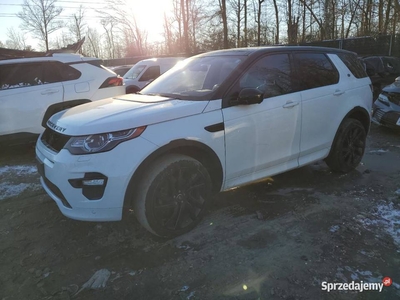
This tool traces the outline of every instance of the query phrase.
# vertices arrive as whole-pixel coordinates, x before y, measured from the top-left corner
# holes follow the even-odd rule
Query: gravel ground
[[[33,147],[3,150],[0,156],[0,299],[239,299],[400,299],[400,179],[400,134],[374,125],[368,138],[368,147],[362,163],[355,171],[344,175],[331,173],[323,161],[274,177],[262,182],[217,195],[211,210],[200,226],[186,235],[170,240],[155,238],[140,227],[133,217],[125,222],[105,223],[94,223],[74,221],[62,216],[56,205],[41,188],[36,170]],[[322,291],[322,282],[341,283],[354,281],[359,282],[381,283],[383,277],[390,277],[394,283],[381,291]],[[96,273],[98,282],[87,282]],[[97,284],[100,289],[89,289]]]

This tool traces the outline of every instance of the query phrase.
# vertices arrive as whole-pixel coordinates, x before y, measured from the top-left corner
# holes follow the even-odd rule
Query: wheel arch
[[[359,120],[365,129],[366,133],[368,134],[371,124],[371,119],[370,114],[365,108],[358,106],[354,108],[349,112],[347,114],[343,120],[349,118]]]
[[[332,146],[334,145],[338,137],[338,134],[341,127],[344,121],[348,119],[355,119],[361,122],[365,130],[366,134],[368,134],[370,128],[371,122],[370,114],[368,112],[365,108],[358,106],[356,107],[355,107],[345,115],[338,127],[336,131],[335,136],[332,142]],[[329,154],[330,154],[332,150],[331,146],[331,150]]]
[[[132,206],[131,199],[131,192],[134,192],[142,175],[152,162],[162,156],[173,153],[186,155],[195,159],[202,163],[209,173],[212,180],[213,188],[213,192],[219,192],[222,186],[223,180],[223,170],[221,162],[216,153],[208,146],[198,141],[182,139],[171,141],[171,142],[159,148],[148,156],[139,166],[135,171],[131,178],[125,193],[124,205]]]

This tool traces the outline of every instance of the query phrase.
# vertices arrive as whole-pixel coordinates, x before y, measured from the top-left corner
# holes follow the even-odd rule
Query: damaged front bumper
[[[375,102],[373,106],[372,117],[372,122],[377,123],[375,124],[381,125],[395,129],[400,130],[400,109],[397,111],[397,105],[393,105],[392,103],[388,101],[380,95],[378,99]]]

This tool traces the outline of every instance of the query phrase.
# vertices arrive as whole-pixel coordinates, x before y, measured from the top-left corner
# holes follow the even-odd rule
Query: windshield
[[[141,91],[140,94],[149,95],[158,95],[182,99],[195,100],[204,99],[216,90],[240,63],[244,60],[245,56],[207,56],[203,57],[191,58],[178,63],[175,67],[171,69]]]
[[[146,65],[135,65],[125,74],[123,78],[128,79],[133,79],[137,78],[146,67]]]

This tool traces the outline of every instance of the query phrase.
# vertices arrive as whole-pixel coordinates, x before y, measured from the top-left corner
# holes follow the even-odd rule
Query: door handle
[[[299,102],[287,101],[286,104],[283,105],[283,108],[289,108],[299,105]]]
[[[56,89],[51,89],[53,90],[46,90],[41,92],[42,95],[50,95],[58,92],[60,90]]]
[[[344,94],[345,92],[340,90],[336,90],[333,94],[333,95],[338,96]]]

